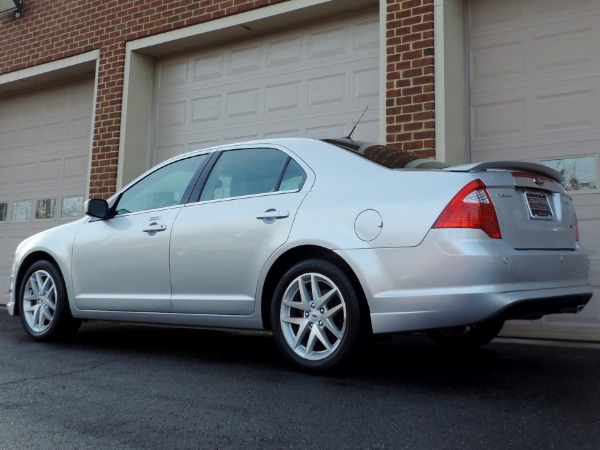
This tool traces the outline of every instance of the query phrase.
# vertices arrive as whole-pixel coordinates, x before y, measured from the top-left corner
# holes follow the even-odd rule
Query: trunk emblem
[[[537,185],[540,186],[542,186],[546,183],[542,180],[537,178],[533,178],[533,182]]]

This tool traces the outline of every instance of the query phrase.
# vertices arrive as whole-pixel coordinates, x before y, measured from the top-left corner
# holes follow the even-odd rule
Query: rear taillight
[[[500,228],[494,207],[487,192],[485,184],[480,180],[474,180],[461,189],[457,195],[449,203],[442,212],[434,224],[432,228],[467,228],[480,229],[492,238],[501,239]]]
[[[579,233],[578,219],[575,210],[573,210],[574,221],[576,233],[576,242],[579,242],[580,238]]]

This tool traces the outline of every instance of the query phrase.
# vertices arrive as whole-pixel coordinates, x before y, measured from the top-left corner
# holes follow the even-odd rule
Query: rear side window
[[[370,161],[387,168],[392,169],[412,168],[415,169],[442,169],[449,166],[444,163],[431,158],[424,158],[413,152],[390,146],[361,141],[357,141],[350,139],[343,138],[341,139],[324,139],[323,141],[349,151]]]
[[[199,201],[206,201],[262,194],[280,191],[288,191],[301,189],[306,179],[306,173],[299,164],[282,151],[271,148],[253,148],[249,149],[227,150],[222,153],[207,180]]]
[[[307,176],[306,173],[297,162],[292,159],[290,159],[289,163],[284,173],[278,190],[281,191],[297,190],[302,189]]]

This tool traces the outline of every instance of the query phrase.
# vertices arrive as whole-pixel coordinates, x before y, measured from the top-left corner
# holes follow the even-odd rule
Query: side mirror
[[[88,199],[84,204],[84,213],[89,216],[94,217],[101,219],[107,219],[109,216],[109,206],[107,201],[103,199]]]

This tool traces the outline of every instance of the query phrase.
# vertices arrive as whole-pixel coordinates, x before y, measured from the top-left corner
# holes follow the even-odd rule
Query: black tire
[[[360,341],[364,324],[362,318],[360,301],[347,275],[333,263],[318,259],[309,259],[297,263],[284,274],[275,290],[271,305],[271,320],[275,341],[282,354],[292,363],[303,370],[315,373],[328,372],[342,368],[351,358]],[[305,287],[305,299],[300,293]]]
[[[65,339],[75,335],[82,322],[73,318],[70,311],[65,287],[62,276],[55,265],[45,260],[41,260],[32,264],[25,274],[19,290],[18,303],[20,318],[27,333],[36,341],[52,341]]]
[[[495,319],[473,325],[458,327],[448,328],[431,331],[427,333],[430,339],[439,345],[445,348],[459,350],[464,350],[478,348],[488,343],[498,335],[504,324],[503,320]]]

